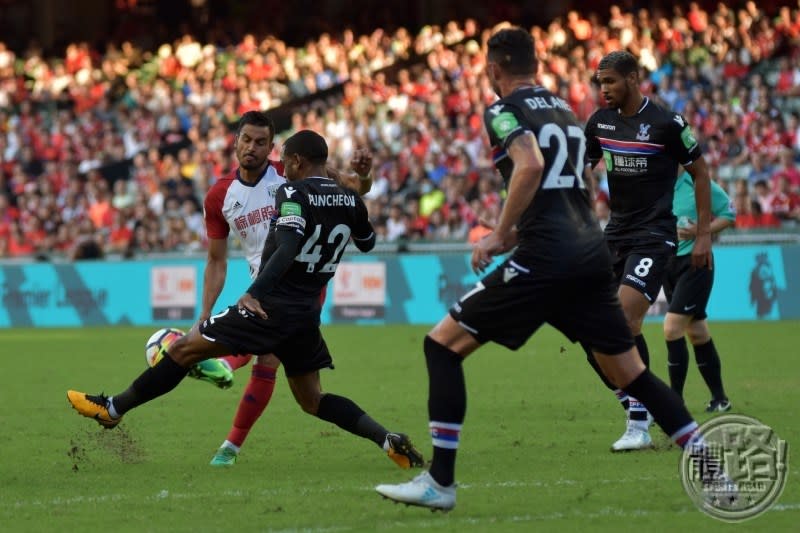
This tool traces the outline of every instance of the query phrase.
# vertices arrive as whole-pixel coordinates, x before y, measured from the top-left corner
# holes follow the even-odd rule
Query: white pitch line
[[[196,492],[186,493],[169,491],[165,489],[148,496],[143,496],[143,500],[152,500],[173,499],[188,500],[201,498],[230,497],[240,498],[246,495],[265,496],[275,496],[301,493],[306,494],[326,494],[347,491],[372,491],[373,487],[364,485],[336,486],[329,485],[306,487],[300,489],[288,487],[274,488],[266,488],[255,491],[244,491],[240,489],[230,489],[218,492]],[[602,479],[598,480],[575,480],[569,479],[547,480],[513,480],[500,482],[459,484],[459,489],[469,490],[476,489],[553,488],[566,485],[591,484],[625,484],[646,482],[664,479],[653,476],[644,476],[636,478]],[[19,508],[34,506],[69,506],[77,504],[94,503],[133,500],[138,499],[135,495],[127,494],[107,494],[99,495],[66,497],[57,497],[52,499],[14,500],[0,501],[0,506]]]

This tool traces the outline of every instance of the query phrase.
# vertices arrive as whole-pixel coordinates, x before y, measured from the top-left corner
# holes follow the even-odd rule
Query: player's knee
[[[280,365],[280,360],[274,355],[271,354],[267,355],[261,355],[256,358],[256,363],[259,365],[274,369],[277,369]]]
[[[303,411],[308,414],[316,416],[319,409],[321,394],[303,394],[295,397],[297,402]]]
[[[643,321],[643,317],[630,317],[626,316],[627,323],[631,331],[632,335],[636,336],[642,333],[641,332]]]
[[[609,380],[619,389],[624,389],[638,377],[645,369],[644,365],[642,363],[641,367],[633,365],[623,365],[613,370],[613,376],[609,376]]]
[[[460,365],[463,361],[462,357],[447,346],[437,341],[429,335],[425,336],[423,346],[424,352],[427,364],[430,370],[432,364],[437,365],[441,364],[452,365]]]
[[[669,341],[679,339],[683,336],[686,331],[684,324],[680,321],[675,319],[668,314],[664,322],[663,327],[665,339]]]
[[[193,364],[191,357],[192,355],[188,339],[188,335],[184,335],[172,343],[169,348],[168,353],[169,357],[175,362],[181,366],[185,367]]]
[[[623,353],[612,356],[604,356],[598,357],[598,363],[603,373],[610,382],[618,388],[623,389],[636,379],[646,368],[641,359],[633,348]]]
[[[705,320],[698,320],[692,322],[687,329],[687,334],[691,344],[696,345],[705,344],[710,338],[710,331],[709,331]]]

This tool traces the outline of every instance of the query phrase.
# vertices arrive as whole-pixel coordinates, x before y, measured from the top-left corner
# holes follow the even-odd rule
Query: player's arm
[[[210,238],[208,242],[208,250],[204,273],[204,277],[202,293],[202,305],[199,320],[202,321],[206,319],[211,315],[212,309],[218,298],[224,286],[227,272],[227,239],[218,239]]]
[[[285,231],[278,228],[275,233],[275,248],[266,264],[262,265],[258,275],[246,292],[254,298],[258,299],[268,294],[291,266],[299,251],[302,235],[292,231]]]
[[[225,191],[219,187],[213,187],[204,199],[203,208],[204,219],[208,241],[208,249],[204,275],[200,321],[207,319],[212,313],[213,307],[223,288],[227,272],[227,239],[230,229],[227,221],[222,213]]]
[[[727,194],[720,186],[712,181],[711,186],[712,220],[710,224],[710,233],[714,235],[734,225],[735,221],[735,208]],[[696,234],[696,226],[692,224],[687,227],[678,228],[678,235],[680,240],[694,239]]]
[[[594,113],[589,119],[584,130],[584,134],[586,139],[586,163],[590,170],[595,168],[603,156],[602,148],[596,134],[597,113]],[[588,185],[588,180],[586,180]]]
[[[701,156],[685,168],[693,178],[695,189],[695,198],[697,215],[695,244],[692,250],[692,265],[699,268],[705,267],[713,268],[713,258],[711,250],[711,236],[712,232],[711,225],[712,218],[711,207],[711,182],[705,158]]]
[[[516,243],[517,236],[515,227],[525,209],[529,206],[539,188],[544,167],[544,159],[537,141],[533,133],[528,130],[514,137],[507,149],[507,153],[513,163],[513,169],[508,187],[507,196],[495,228],[492,232],[476,244],[473,250],[472,261],[472,266],[475,271],[480,272],[489,265],[493,256],[510,250]]]
[[[369,220],[368,213],[365,205],[361,199],[356,199],[357,221],[352,234],[353,243],[360,251],[366,253],[373,249],[376,242],[376,234],[372,225]]]
[[[514,139],[506,151],[513,162],[513,169],[509,184],[506,200],[500,214],[495,232],[505,241],[512,236],[514,227],[535,196],[540,184],[544,166],[544,159],[537,141],[532,132],[527,132]]]
[[[587,192],[590,201],[594,202],[597,187],[595,183],[596,177],[592,170],[593,166],[589,163],[584,166],[583,179]]]
[[[707,165],[699,145],[686,119],[678,114],[674,114],[669,122],[667,145],[668,152],[691,174],[695,188],[695,198],[697,215],[695,243],[692,250],[691,261],[693,266],[697,268],[713,268],[713,258],[711,250],[711,182]]]
[[[362,196],[366,194],[370,191],[373,182],[371,173],[372,161],[372,154],[367,150],[359,149],[354,152],[349,171],[339,170],[329,166],[326,167],[328,177],[334,180],[340,185],[355,191]]]

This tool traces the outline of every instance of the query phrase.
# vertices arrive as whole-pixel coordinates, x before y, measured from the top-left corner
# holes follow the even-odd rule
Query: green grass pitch
[[[711,323],[734,412],[752,415],[775,429],[790,445],[789,475],[784,494],[770,512],[733,527],[699,513],[683,491],[679,477],[679,454],[657,428],[653,432],[658,450],[631,454],[609,454],[609,445],[623,432],[623,411],[585,363],[581,350],[550,328],[544,328],[518,353],[488,345],[465,362],[469,399],[456,476],[460,485],[457,508],[447,515],[391,503],[373,493],[374,484],[409,480],[413,472],[399,470],[376,446],[299,411],[281,373],[272,402],[252,432],[235,467],[224,471],[208,467],[208,461],[226,435],[250,367],[238,371],[235,386],[225,392],[189,378],[170,394],[128,414],[118,429],[108,431],[77,415],[66,402],[66,389],[113,393],[124,389],[144,367],[143,343],[155,328],[101,328],[0,331],[3,364],[0,425],[3,444],[0,462],[0,531],[239,531],[617,531],[796,531],[800,520],[799,465],[792,462],[792,447],[800,445],[800,367],[797,322]],[[331,326],[324,329],[337,369],[322,373],[323,389],[349,396],[390,429],[408,432],[428,458],[430,454],[426,407],[427,383],[421,346],[426,327]],[[708,419],[701,409],[709,397],[692,361],[686,389],[686,403],[700,421]],[[656,374],[666,376],[666,355],[659,324],[645,326]]]

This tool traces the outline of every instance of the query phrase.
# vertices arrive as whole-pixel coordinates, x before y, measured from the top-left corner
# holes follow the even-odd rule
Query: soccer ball
[[[163,358],[165,352],[174,341],[185,335],[184,331],[174,328],[162,328],[151,335],[146,344],[145,349],[145,355],[148,366],[153,367]]]

